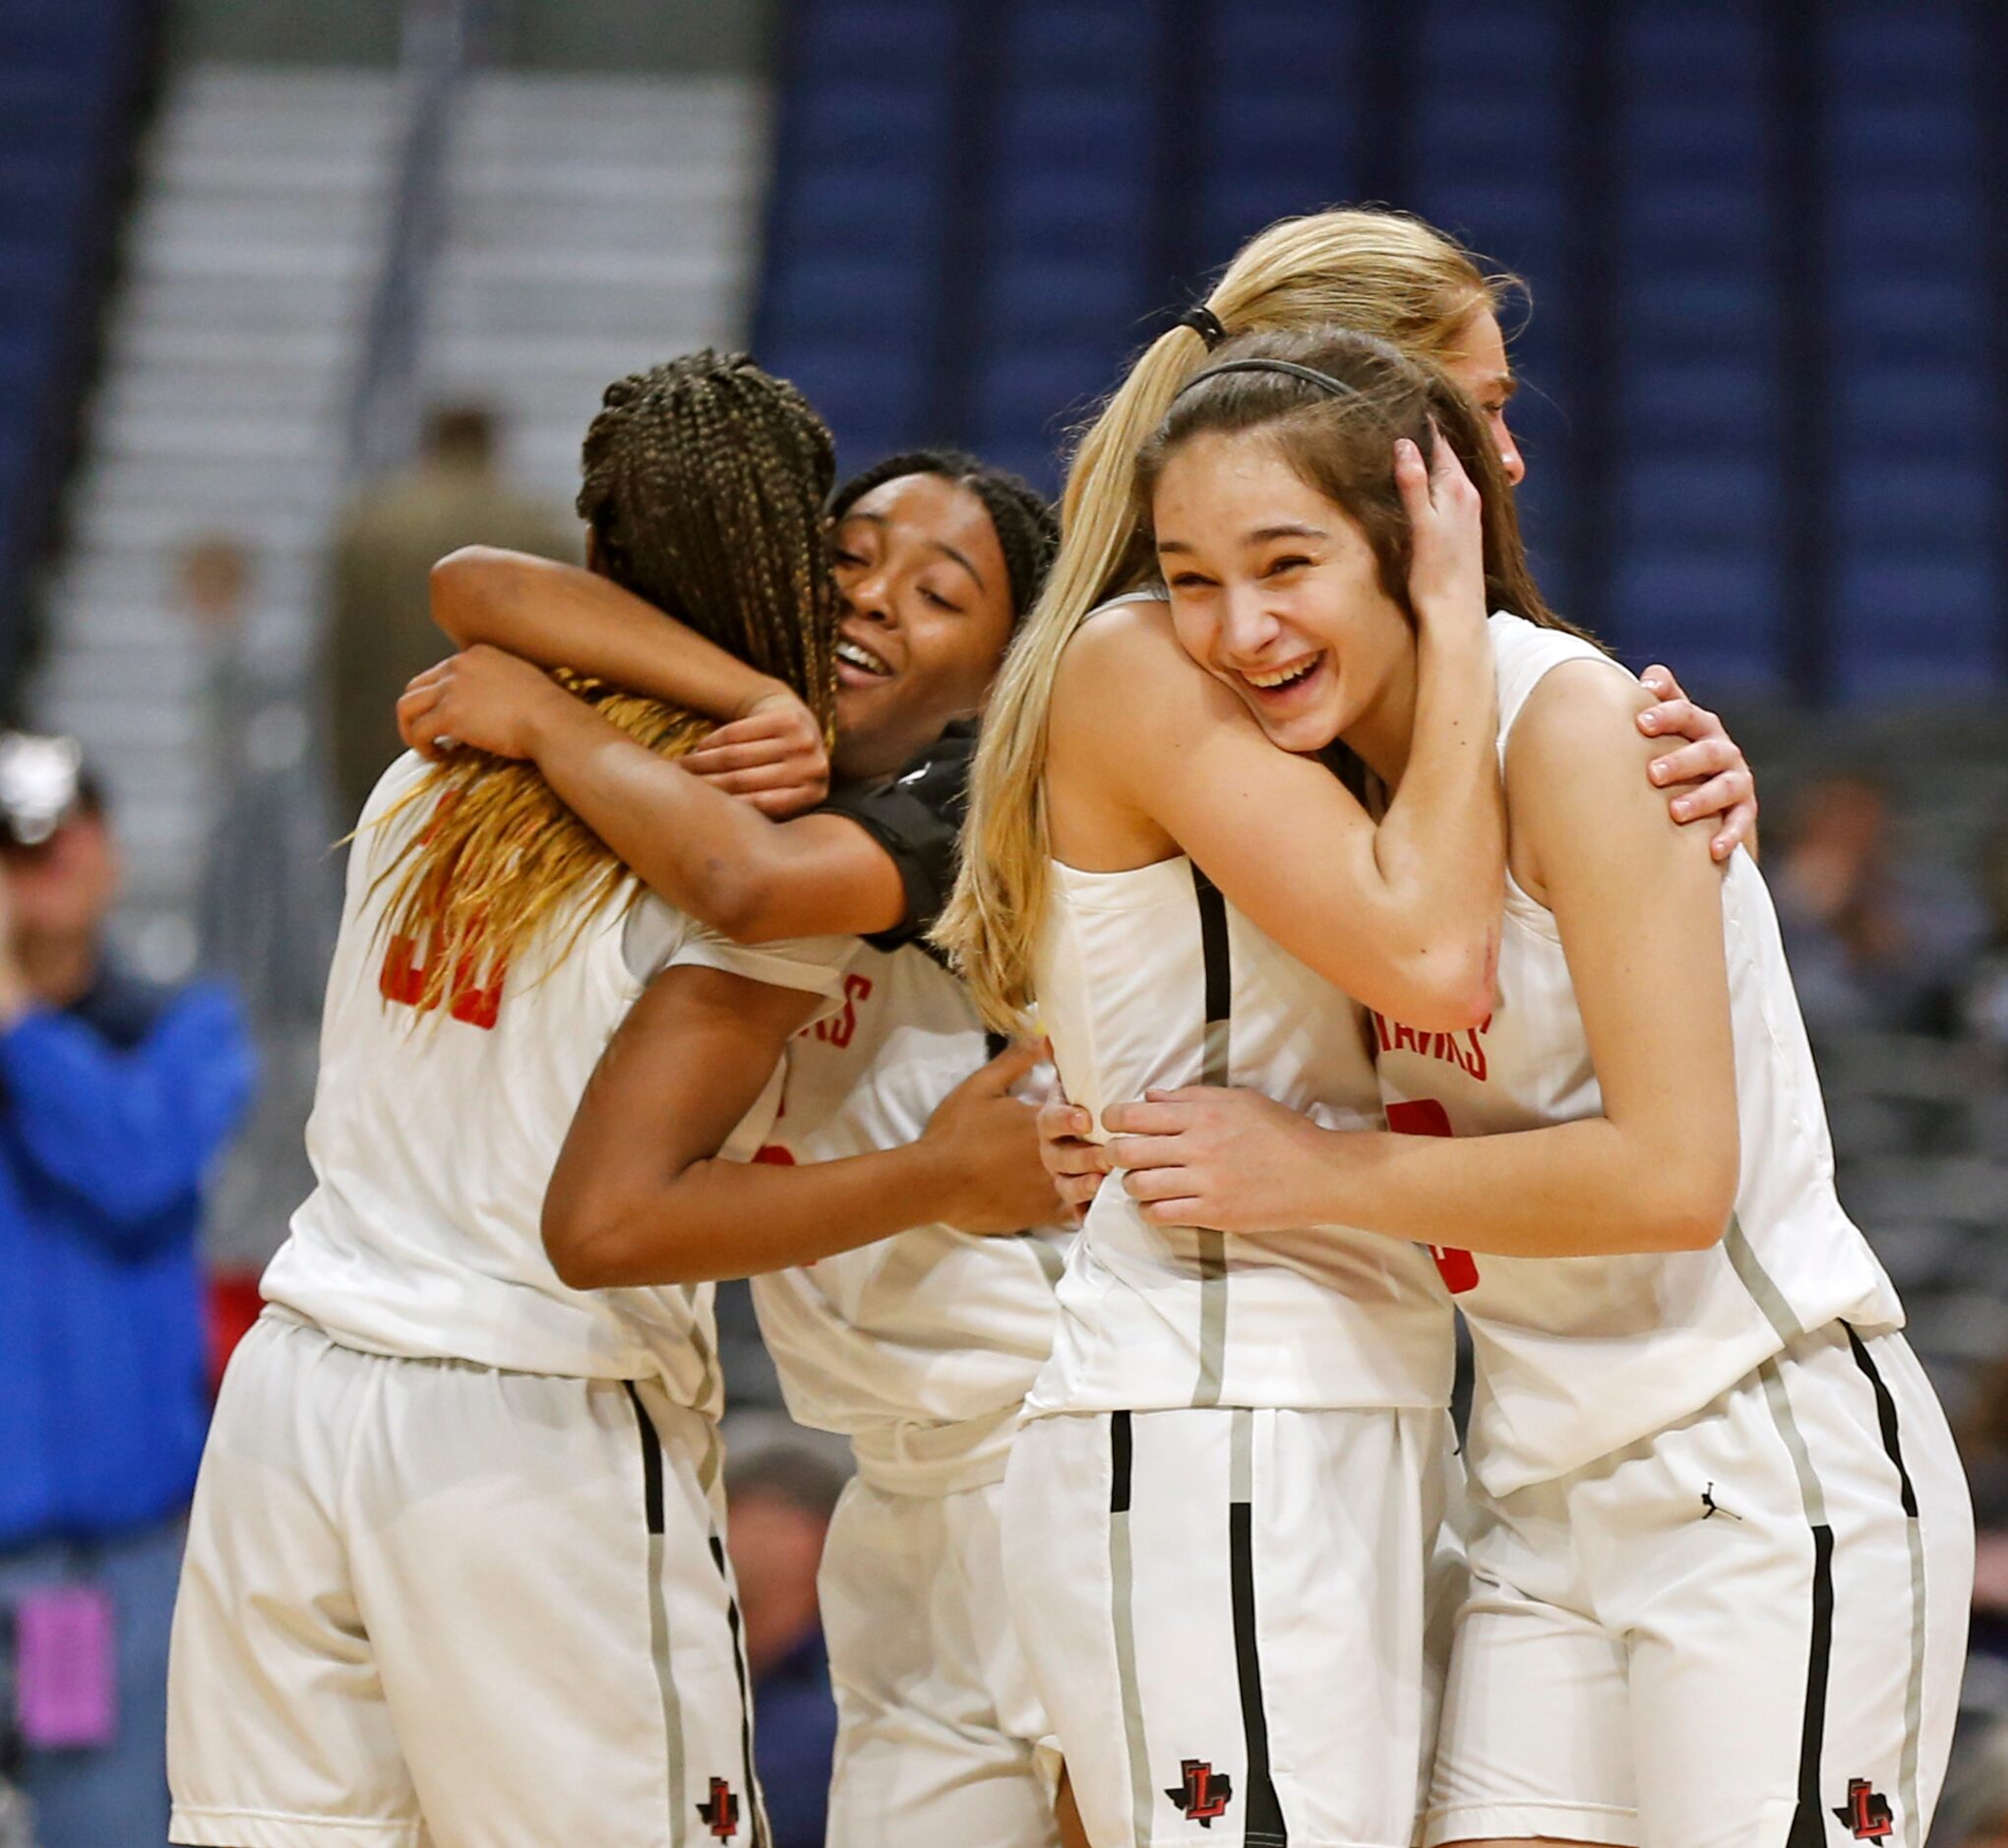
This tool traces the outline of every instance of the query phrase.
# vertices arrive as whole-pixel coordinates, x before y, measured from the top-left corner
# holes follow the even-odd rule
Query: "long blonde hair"
[[[1202,369],[1210,348],[1199,331],[1180,324],[1148,345],[1078,443],[1063,497],[1063,543],[1043,594],[1009,650],[990,704],[974,765],[958,884],[934,936],[959,967],[987,1020],[1009,1031],[1031,1002],[1030,970],[1047,890],[1050,837],[1043,786],[1051,694],[1061,655],[1080,621],[1106,598],[1144,580],[1149,568],[1139,518],[1137,460],[1182,387]],[[1452,357],[1478,312],[1497,310],[1519,279],[1488,271],[1457,242],[1411,216],[1382,210],[1343,209],[1277,222],[1254,237],[1229,265],[1204,304],[1229,334],[1348,328],[1379,337],[1406,353],[1440,364]]]
[[[840,599],[829,567],[821,509],[835,474],[831,434],[797,391],[741,356],[705,350],[611,384],[584,442],[578,511],[592,534],[597,565],[612,579],[796,692],[830,731],[835,696],[834,644]],[[384,820],[428,803],[432,816],[379,878],[396,882],[385,916],[395,944],[401,944],[399,998],[424,1012],[494,993],[513,955],[555,917],[576,904],[575,932],[554,953],[562,958],[599,909],[629,883],[623,863],[550,789],[535,766],[461,750],[434,768]],[[561,672],[556,676],[645,748],[667,758],[683,754],[709,732],[710,721],[682,708]]]

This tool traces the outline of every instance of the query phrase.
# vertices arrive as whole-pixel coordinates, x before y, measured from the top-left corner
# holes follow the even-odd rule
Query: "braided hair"
[[[705,349],[609,385],[584,441],[578,509],[592,535],[595,564],[606,576],[797,693],[828,730],[833,722],[838,593],[829,566],[821,509],[835,472],[830,433],[795,388],[764,373],[744,356]],[[464,749],[431,770],[386,822],[413,803],[430,803],[432,816],[381,877],[398,880],[386,915],[393,935],[426,947],[417,1007],[434,1009],[452,992],[496,987],[511,957],[552,917],[582,899],[563,957],[592,918],[628,882],[623,863],[553,793],[535,767]],[[683,754],[709,732],[712,722],[687,709],[560,670],[553,676],[643,746],[667,758]]]
[[[1012,617],[1014,624],[1035,603],[1060,543],[1058,513],[1027,481],[960,450],[930,448],[894,454],[842,483],[831,498],[828,511],[832,524],[841,522],[858,501],[889,480],[911,475],[939,476],[974,494],[988,513],[1005,561]]]

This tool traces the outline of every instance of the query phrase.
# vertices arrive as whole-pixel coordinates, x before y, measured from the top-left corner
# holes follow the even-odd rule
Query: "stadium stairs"
[[[765,158],[765,99],[762,90],[739,78],[626,78],[480,73],[465,82],[449,163],[448,224],[429,298],[421,364],[427,396],[486,401],[503,413],[515,476],[568,506],[577,490],[580,439],[608,381],[688,349],[743,343]]]
[[[317,74],[194,66],[173,81],[145,156],[143,191],[127,237],[126,283],[113,311],[106,360],[88,425],[86,460],[72,490],[72,544],[48,595],[49,646],[35,703],[42,722],[76,733],[110,780],[127,847],[129,894],[123,926],[141,965],[163,977],[184,973],[196,951],[192,911],[217,791],[208,787],[200,637],[176,602],[175,562],[188,541],[213,532],[242,539],[255,561],[247,649],[263,680],[290,681],[306,699],[325,530],[340,489],[349,382],[376,265],[396,116],[391,77],[368,73]]]

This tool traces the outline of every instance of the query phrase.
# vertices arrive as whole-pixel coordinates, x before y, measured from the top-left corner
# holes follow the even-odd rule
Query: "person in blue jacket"
[[[0,735],[0,1771],[28,1792],[40,1848],[133,1848],[165,1842],[168,1807],[163,1747],[167,1641],[184,1523],[206,1432],[209,1401],[198,1240],[205,1177],[248,1106],[254,1056],[230,993],[208,983],[168,991],[126,974],[107,953],[102,928],[117,895],[120,866],[101,798],[70,740]]]

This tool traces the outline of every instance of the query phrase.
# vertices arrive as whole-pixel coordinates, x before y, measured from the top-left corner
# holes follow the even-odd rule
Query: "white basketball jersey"
[[[679,1403],[715,1412],[718,1389],[709,1286],[578,1292],[561,1284],[544,1254],[539,1225],[544,1192],[584,1086],[613,1032],[654,973],[675,963],[699,964],[834,999],[854,940],[835,938],[743,950],[652,898],[631,906],[625,890],[578,928],[578,914],[560,915],[505,972],[475,971],[450,995],[445,1018],[413,1010],[424,948],[389,931],[386,915],[396,881],[379,878],[428,817],[426,804],[375,826],[417,782],[427,766],[411,755],[391,768],[367,804],[347,871],[344,910],[325,1006],[319,1079],[306,1140],[318,1183],[262,1281],[265,1298],[309,1319],[342,1344],[393,1356],[456,1358],[510,1371],[604,1378],[660,1377]],[[779,1096],[779,1075],[722,1152],[743,1157],[757,1148]]]
[[[1304,1408],[1437,1407],[1448,1401],[1453,1332],[1447,1297],[1427,1251],[1346,1228],[1306,1226],[1245,1236],[1153,1226],[1112,1174],[1091,1205],[1060,1289],[1061,1316],[1053,1360],[1034,1386],[1029,1408],[1042,1413],[1211,1405]],[[1250,1087],[1330,1127],[1378,1128],[1378,1096],[1362,1013],[1351,1000],[1263,935],[1184,856],[1125,872],[1082,872],[1054,861],[1035,958],[1035,989],[1066,1095],[1100,1121],[1106,1108],[1153,1089],[1206,1082]]]
[[[853,1436],[863,1453],[906,1454],[926,1446],[926,1429],[999,1419],[1015,1412],[1050,1351],[1056,1311],[1054,1293],[1071,1232],[1050,1229],[1015,1237],[977,1237],[936,1223],[812,1264],[753,1278],[754,1301],[790,1411],[798,1422]],[[942,1098],[983,1065],[989,1054],[980,1021],[962,985],[918,947],[887,953],[862,948],[845,975],[842,1010],[800,1033],[790,1048],[781,1112],[758,1158],[795,1163],[836,1159],[898,1146],[918,1139]],[[1001,1473],[1008,1426],[1001,1429],[994,1473]]]
[[[1902,1311],[1887,1277],[1838,1201],[1823,1103],[1768,892],[1753,862],[1739,850],[1724,878],[1723,907],[1736,1076],[1742,1172],[1734,1212],[1722,1243],[1700,1252],[1542,1260],[1442,1252],[1438,1262],[1474,1335],[1478,1380],[1468,1456],[1474,1475],[1495,1496],[1567,1473],[1699,1409],[1796,1335],[1843,1318],[1866,1331],[1901,1325]],[[1602,1099],[1554,917],[1508,876],[1498,971],[1498,1005],[1484,1026],[1457,1034],[1425,1033],[1375,1016],[1379,1084],[1392,1131],[1465,1136],[1525,1130],[1600,1115]],[[1562,662],[1609,658],[1576,638],[1498,613],[1491,624],[1498,670],[1500,766],[1515,719],[1540,679]]]

